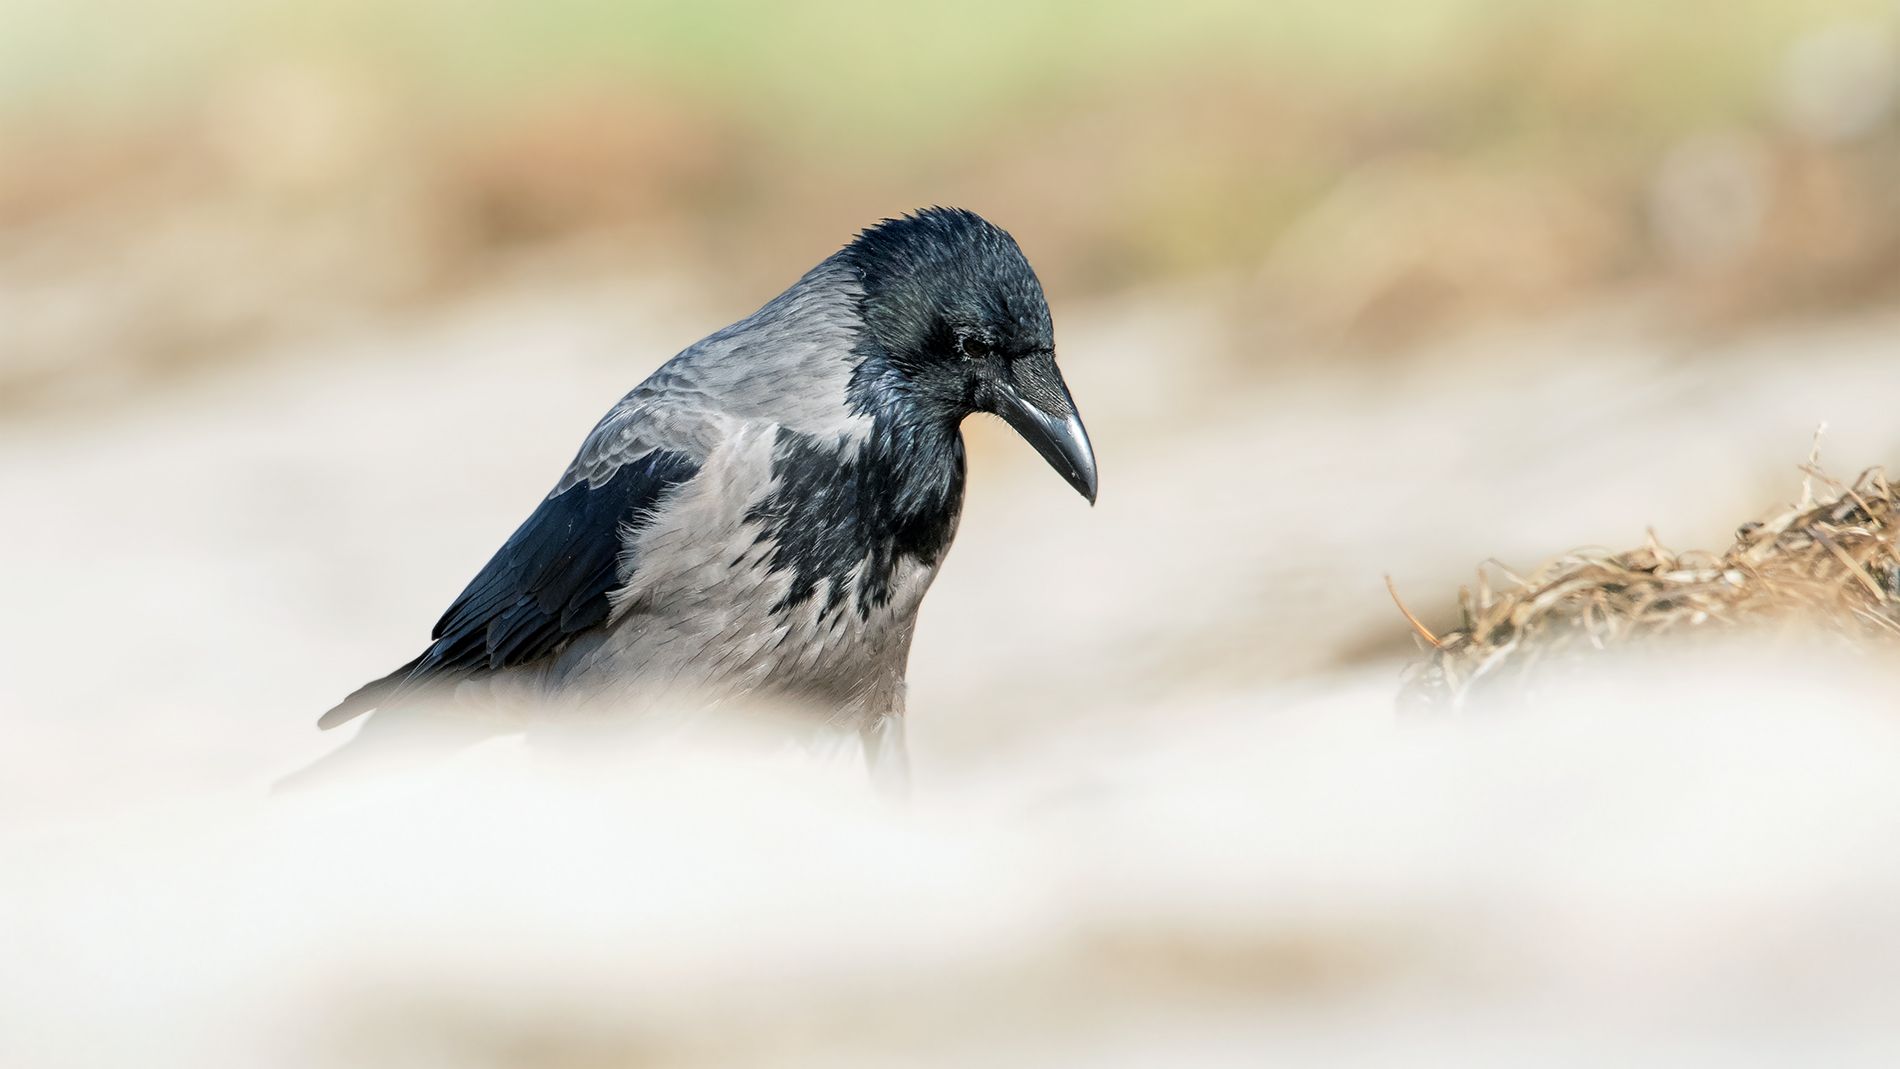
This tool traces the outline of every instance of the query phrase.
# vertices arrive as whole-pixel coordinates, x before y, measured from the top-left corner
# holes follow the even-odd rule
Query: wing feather
[[[501,547],[433,627],[431,648],[404,668],[355,692],[319,720],[321,727],[329,728],[400,697],[402,693],[434,681],[447,681],[532,663],[560,649],[577,634],[605,622],[610,613],[609,593],[623,583],[619,562],[625,544],[624,529],[638,525],[676,488],[696,477],[700,462],[684,452],[656,448],[622,463],[598,486],[584,479],[572,482],[550,495]]]

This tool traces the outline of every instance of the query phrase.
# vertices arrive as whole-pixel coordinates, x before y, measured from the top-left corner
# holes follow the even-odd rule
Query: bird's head
[[[931,208],[866,229],[840,254],[855,270],[863,288],[865,328],[910,400],[931,418],[941,418],[953,426],[973,412],[992,412],[1007,421],[1079,492],[1093,504],[1097,490],[1096,466],[1088,437],[1055,360],[1052,322],[1039,280],[1009,234],[972,213],[959,209]]]

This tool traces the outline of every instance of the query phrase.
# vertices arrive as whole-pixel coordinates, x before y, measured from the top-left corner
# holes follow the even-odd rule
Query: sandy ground
[[[1900,729],[1889,679],[1865,665],[1775,669],[1734,650],[1653,679],[1622,672],[1569,702],[1511,717],[1420,725],[1395,718],[1391,701],[1410,642],[1381,582],[1388,570],[1431,620],[1485,556],[1521,567],[1576,544],[1636,545],[1649,525],[1677,549],[1724,546],[1734,524],[1794,495],[1814,424],[1830,421],[1823,461],[1843,473],[1900,456],[1900,319],[1874,317],[1707,344],[1664,340],[1632,306],[1474,337],[1391,361],[1242,374],[1223,359],[1217,320],[1187,291],[1056,310],[1061,357],[1099,451],[1102,498],[1091,510],[996,423],[973,425],[970,499],[955,551],[926,605],[911,666],[916,799],[901,811],[871,800],[851,757],[737,756],[666,746],[572,769],[503,740],[427,773],[344,791],[267,801],[266,785],[338,745],[313,719],[342,693],[412,656],[441,608],[544,492],[600,411],[670,353],[725,320],[691,294],[635,280],[500,291],[466,305],[324,341],[96,412],[25,417],[0,427],[0,558],[10,611],[0,616],[0,1063],[42,1066],[1241,1065],[1276,1057],[1308,1065],[1893,1064],[1900,1031],[1882,1010],[1900,990]]]

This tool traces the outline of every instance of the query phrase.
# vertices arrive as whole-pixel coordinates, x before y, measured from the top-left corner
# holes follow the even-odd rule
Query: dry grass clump
[[[1461,709],[1474,696],[1502,691],[1529,692],[1595,652],[1717,631],[1766,635],[1777,641],[1815,641],[1856,649],[1900,639],[1900,554],[1894,539],[1900,524],[1900,503],[1882,468],[1870,468],[1848,487],[1808,465],[1803,501],[1763,521],[1743,524],[1732,547],[1720,555],[1697,551],[1678,554],[1659,543],[1652,529],[1643,547],[1621,553],[1587,547],[1547,561],[1525,578],[1491,561],[1515,585],[1495,592],[1481,566],[1477,592],[1461,588],[1462,626],[1436,637],[1413,617],[1413,623],[1433,647],[1428,657],[1408,670],[1401,701],[1410,708]],[[1834,497],[1817,501],[1812,491],[1814,478],[1832,489]]]

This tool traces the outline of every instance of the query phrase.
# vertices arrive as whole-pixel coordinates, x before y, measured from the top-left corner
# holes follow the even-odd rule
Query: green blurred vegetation
[[[1193,0],[972,0],[954,5],[843,0],[178,0],[9,0],[0,6],[0,97],[10,109],[122,114],[185,105],[214,81],[262,58],[289,56],[361,64],[437,105],[487,110],[582,86],[661,86],[792,134],[867,143],[888,149],[930,151],[942,135],[978,132],[1008,110],[1126,85],[1238,73],[1335,94],[1402,100],[1420,88],[1496,76],[1512,57],[1535,69],[1515,72],[1540,90],[1492,117],[1526,133],[1585,95],[1588,108],[1665,128],[1744,110],[1759,104],[1764,78],[1793,34],[1829,19],[1891,17],[1893,5],[1877,0]]]
[[[1107,190],[1090,193],[1123,217],[1073,258],[1075,284],[1097,287],[1246,260],[1357,159],[1393,148],[1458,156],[1578,158],[1586,168],[1649,152],[1682,131],[1759,112],[1777,58],[1794,34],[1830,19],[1890,17],[1892,5],[1871,0],[1177,0],[977,0],[956,4],[742,0],[9,0],[0,6],[0,105],[16,125],[140,128],[191,115],[207,95],[262,64],[321,62],[370,81],[402,110],[467,140],[548,120],[576,98],[657,101],[680,124],[712,132],[722,160],[699,168],[667,210],[756,221],[765,203],[789,196],[757,176],[798,171],[788,186],[843,185],[860,201],[855,210],[817,211],[827,227],[923,199],[977,196],[1011,153],[1026,159],[1087,135],[1064,129],[1072,115],[1090,115],[1099,140],[1126,136],[1137,150],[1086,148],[1060,181],[1085,184],[1094,168]],[[543,205],[501,212],[532,230],[571,209]],[[562,194],[575,204],[613,198]]]
[[[529,253],[576,246],[732,285],[737,303],[767,295],[868,222],[929,203],[962,204],[1016,233],[1054,295],[1099,294],[1182,277],[1236,279],[1242,317],[1299,319],[1396,343],[1487,310],[1536,315],[1573,295],[1681,273],[1655,234],[1657,174],[1682,145],[1727,130],[1741,141],[1679,167],[1689,240],[1743,251],[1691,280],[1718,313],[1885,298],[1900,258],[1900,136],[1890,118],[1851,144],[1801,136],[1776,111],[1791,48],[1821,27],[1859,21],[1892,52],[1900,11],[1890,0],[1196,0],[975,0],[953,5],[834,0],[0,0],[0,302],[12,277],[65,295],[29,329],[0,330],[0,384],[55,374],[71,352],[119,351],[130,364],[197,359],[321,317],[285,307],[355,308],[445,293]],[[113,341],[74,339],[116,315]]]

